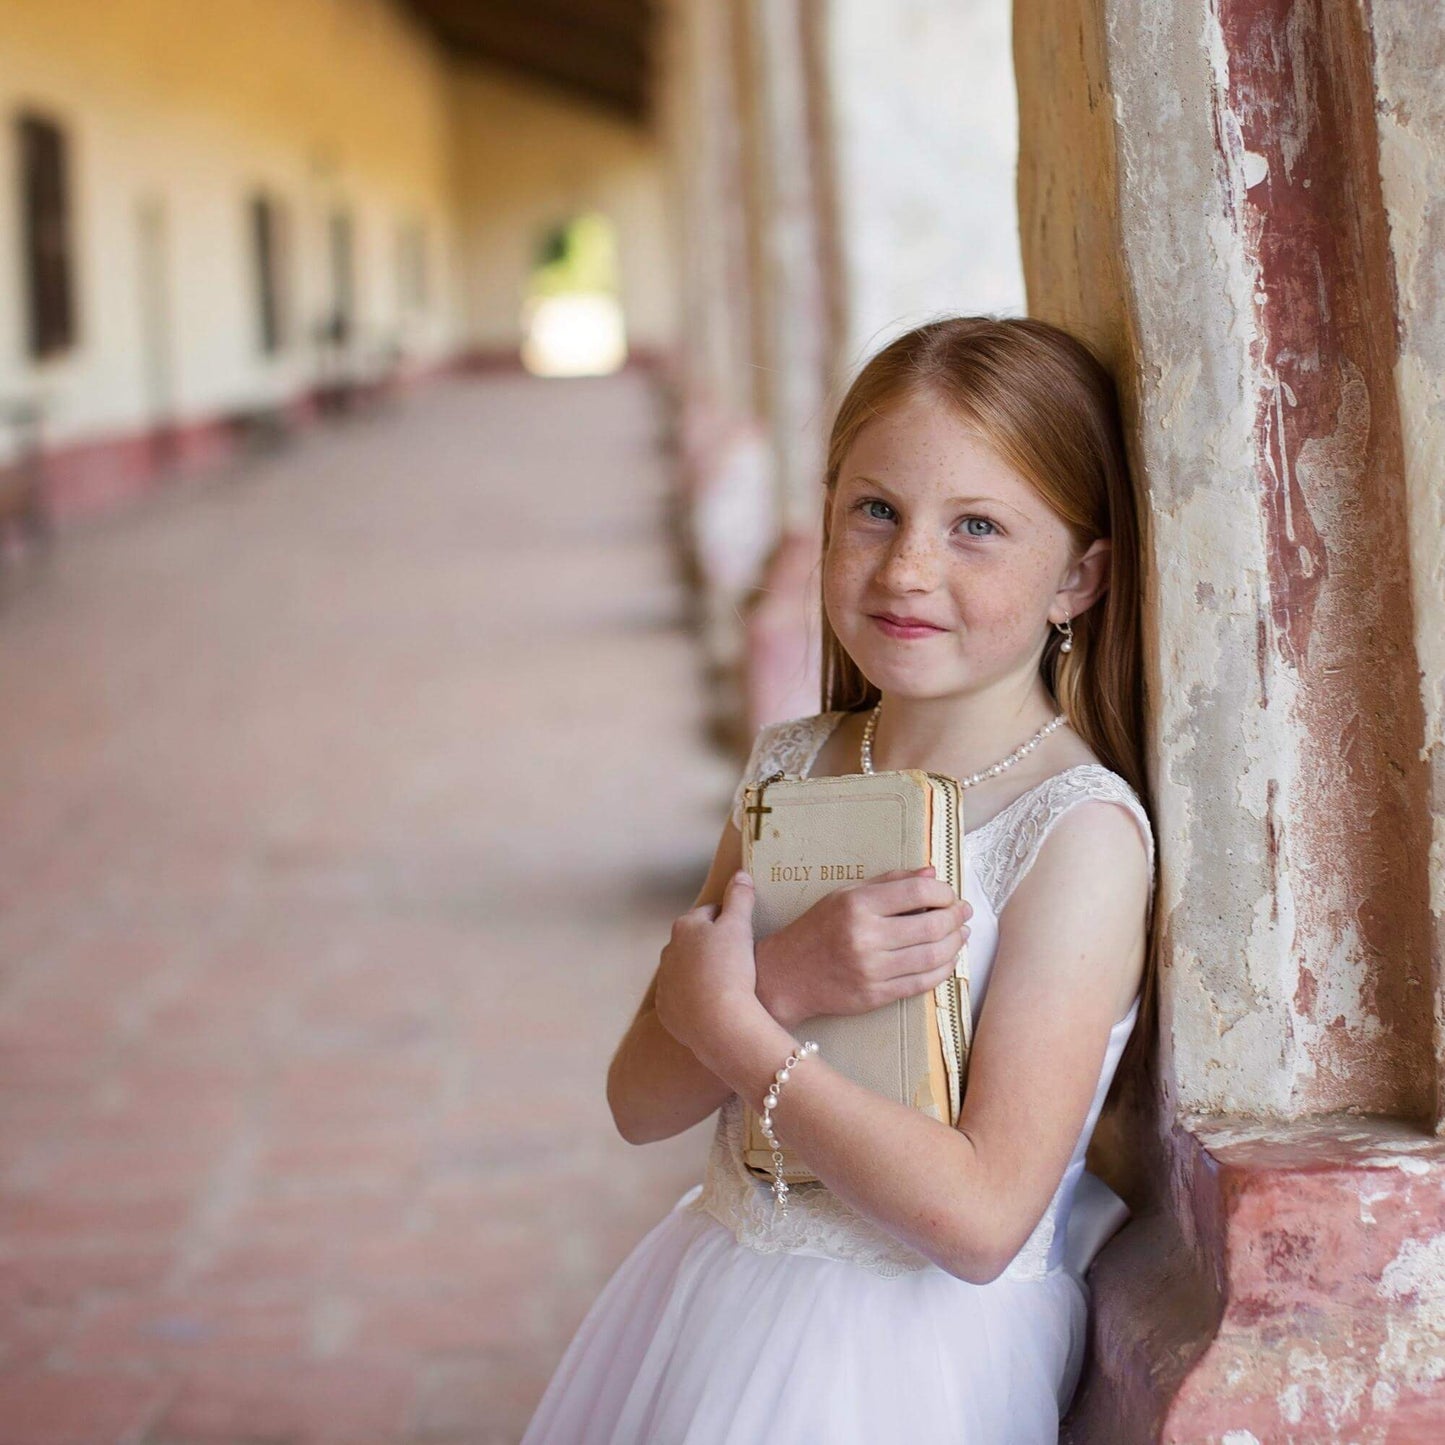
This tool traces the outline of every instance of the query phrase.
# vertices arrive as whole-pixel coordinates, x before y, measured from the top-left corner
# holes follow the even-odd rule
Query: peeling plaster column
[[[1153,801],[1160,847],[1161,1079],[1139,1150],[1150,1161],[1133,1219],[1095,1265],[1094,1366],[1075,1406],[1077,1440],[1402,1439],[1401,1429],[1445,1430],[1445,1150],[1438,1137],[1441,897],[1440,799],[1442,636],[1440,294],[1440,17],[1434,8],[1376,4],[1373,36],[1362,6],[1314,0],[1076,0],[1063,7],[1022,0],[1015,7],[1021,126],[1020,212],[1031,312],[1078,328],[1116,367],[1145,519]]]
[[[809,0],[738,0],[733,58],[737,78],[751,294],[753,412],[764,428],[774,480],[771,514],[775,539],[746,620],[745,706],[748,727],[817,709],[820,631],[815,565],[821,538],[821,490],[834,326],[832,224],[818,35],[822,8]]]
[[[741,18],[732,0],[671,0],[660,15],[659,75],[661,122],[667,148],[682,307],[677,370],[682,494],[679,512],[697,586],[697,611],[707,674],[719,683],[716,705],[720,725],[733,731],[740,746],[751,736],[752,719],[733,716],[738,688],[726,680],[747,672],[745,637],[738,620],[774,546],[776,475],[768,428],[757,410],[755,339],[756,295],[748,237],[749,219],[744,158],[745,118],[737,66]]]
[[[1382,192],[1388,221],[1396,292],[1406,302],[1399,308],[1395,382],[1401,418],[1411,545],[1410,570],[1424,725],[1422,756],[1429,766],[1432,825],[1430,856],[1437,1101],[1445,1101],[1445,275],[1440,268],[1445,251],[1445,94],[1439,79],[1445,71],[1445,25],[1438,7],[1422,7],[1410,0],[1374,0],[1371,7]],[[1445,1108],[1437,1102],[1437,1133],[1445,1129]]]
[[[744,97],[749,105],[746,127],[755,282],[758,293],[756,348],[759,411],[768,417],[779,471],[779,519],[783,530],[819,528],[817,494],[823,459],[826,395],[832,346],[827,289],[826,219],[819,211],[825,189],[825,138],[816,133],[816,91],[821,80],[812,51],[813,34],[803,0],[742,0]]]

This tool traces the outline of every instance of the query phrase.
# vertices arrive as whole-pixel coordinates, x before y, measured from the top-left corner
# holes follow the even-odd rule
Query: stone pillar
[[[744,161],[745,119],[737,67],[740,18],[731,0],[673,0],[659,16],[659,79],[661,124],[666,141],[682,300],[677,373],[681,492],[675,514],[689,571],[706,673],[712,687],[718,731],[744,748],[755,724],[739,712],[740,681],[748,668],[742,620],[747,599],[759,580],[776,535],[776,471],[768,434],[756,406],[755,287],[749,243],[749,211]]]
[[[776,537],[747,626],[747,709],[752,725],[817,710],[821,661],[816,563],[821,541],[821,496],[836,299],[828,135],[824,127],[818,33],[820,7],[805,0],[741,0],[738,63],[744,101],[750,232],[756,284],[754,379],[758,414],[765,419],[776,472]]]
[[[1431,814],[1441,795],[1440,303],[1425,261],[1444,129],[1429,75],[1440,58],[1439,14],[1400,3],[1362,10],[1319,0],[1076,0],[1063,7],[1018,0],[1014,28],[1020,99],[1020,215],[1030,312],[1078,329],[1112,362],[1123,393],[1145,521],[1154,804],[1160,844],[1161,1076],[1134,1143],[1149,1161],[1130,1222],[1095,1265],[1094,1362],[1073,1414],[1076,1440],[1426,1439],[1423,1422],[1445,1435],[1445,1147],[1437,1137],[1442,857]]]
[[[1445,249],[1445,98],[1439,79],[1445,68],[1445,29],[1438,8],[1422,8],[1405,0],[1373,0],[1371,33],[1380,180],[1390,239],[1393,290],[1405,303],[1397,308],[1394,377],[1402,429],[1416,659],[1419,667],[1424,733],[1422,756],[1429,769],[1430,812],[1433,820],[1430,874],[1437,1133],[1445,1129],[1445,284],[1440,268]]]
[[[673,0],[666,76],[673,96],[670,124],[689,298],[684,349],[685,434],[690,476],[688,513],[715,665],[725,656],[738,675],[743,714],[736,727],[745,742],[760,723],[817,708],[819,658],[813,564],[821,532],[820,489],[832,338],[825,170],[815,40],[816,7],[794,0]]]
[[[823,453],[824,408],[830,353],[827,254],[822,247],[827,221],[818,208],[825,191],[826,141],[816,130],[818,70],[810,46],[813,37],[802,0],[742,0],[739,60],[747,112],[746,155],[750,194],[750,234],[755,260],[758,411],[767,418],[778,469],[778,517],[783,531],[812,528],[816,522],[816,494]]]

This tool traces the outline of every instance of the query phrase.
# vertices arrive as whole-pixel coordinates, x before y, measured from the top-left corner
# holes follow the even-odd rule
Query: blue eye
[[[980,515],[972,515],[964,519],[965,535],[972,538],[984,538],[998,533],[999,527],[989,519]],[[854,503],[853,510],[864,514],[868,520],[881,521],[890,519],[870,512],[869,508],[880,507],[890,514],[894,510],[889,503],[877,498],[865,497]],[[986,530],[973,530],[973,523],[980,523]]]

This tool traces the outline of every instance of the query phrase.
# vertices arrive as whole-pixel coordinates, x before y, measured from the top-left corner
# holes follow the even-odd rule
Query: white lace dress
[[[774,1224],[769,1187],[739,1162],[740,1099],[734,1094],[720,1109],[704,1175],[638,1244],[604,1287],[571,1341],[523,1438],[522,1445],[872,1445],[896,1441],[919,1445],[1052,1445],[1079,1378],[1089,1298],[1084,1273],[1097,1250],[1129,1215],[1122,1199],[1083,1167],[1086,1148],[1137,1012],[1138,999],[1112,1029],[1090,1112],[1052,1200],[1024,1246],[997,1280],[978,1286],[946,1272],[853,1210],[821,1184],[794,1185],[787,1222]],[[1153,839],[1147,815],[1129,784],[1105,767],[1086,763],[1055,774],[966,835],[965,897],[971,904],[969,951],[973,1018],[977,1025],[996,949],[999,915],[1053,823],[1079,800],[1118,802],[1136,818],[1149,850],[1152,900]],[[806,775],[829,733],[847,714],[835,710],[761,728],[733,800],[733,820],[741,827],[742,785],[777,770]]]

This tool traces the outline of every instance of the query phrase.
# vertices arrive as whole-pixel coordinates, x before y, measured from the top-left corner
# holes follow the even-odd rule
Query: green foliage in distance
[[[583,293],[616,294],[617,288],[616,242],[613,226],[606,216],[596,212],[585,212],[547,229],[537,247],[537,260],[529,284],[529,294],[536,297]]]

